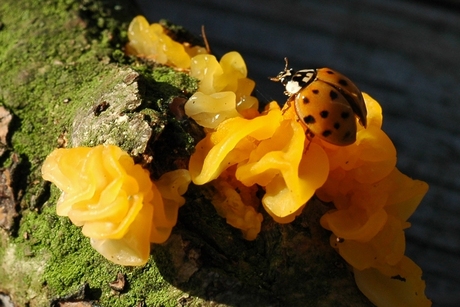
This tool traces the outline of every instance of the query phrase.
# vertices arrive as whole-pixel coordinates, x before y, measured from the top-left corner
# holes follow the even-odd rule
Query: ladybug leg
[[[282,114],[283,116],[285,112],[291,107],[291,103],[294,99],[294,95],[291,95],[286,102],[282,109]]]
[[[305,133],[307,138],[311,141],[315,135],[312,131],[307,128],[306,132]]]
[[[306,153],[309,148],[313,138],[315,136],[307,127],[306,133],[305,131],[306,137],[308,140],[308,142],[306,146],[305,145],[304,153]]]

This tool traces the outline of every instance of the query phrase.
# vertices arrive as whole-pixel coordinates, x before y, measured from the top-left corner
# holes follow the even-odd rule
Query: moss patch
[[[47,245],[57,252],[53,252],[43,276],[44,281],[51,291],[51,297],[62,297],[78,289],[82,284],[87,283],[90,289],[97,289],[101,290],[86,298],[97,300],[103,306],[135,306],[138,302],[147,300],[151,294],[160,292],[166,287],[170,287],[164,281],[156,268],[150,264],[140,268],[132,268],[115,265],[107,261],[100,255],[92,249],[89,243],[89,239],[82,236],[80,229],[74,226],[65,218],[58,218],[58,222],[42,226],[45,231],[51,230],[56,234]],[[118,294],[112,293],[108,283],[116,279],[118,271],[126,274],[129,292]],[[46,212],[42,213],[52,218],[56,216],[52,207]],[[48,236],[45,232],[39,240],[46,243]]]
[[[170,292],[171,286],[164,280],[152,260],[146,266],[133,268],[116,265],[109,262],[91,248],[88,238],[84,237],[79,228],[71,224],[68,219],[56,216],[54,206],[45,205],[41,214],[27,214],[22,218],[21,235],[14,240],[7,251],[16,253],[15,257],[3,257],[5,264],[4,270],[5,276],[12,276],[18,269],[23,277],[24,289],[32,288],[43,296],[43,289],[48,289],[48,297],[42,297],[40,304],[51,298],[57,299],[68,296],[77,291],[87,283],[89,290],[85,295],[86,300],[97,300],[101,306],[135,306],[140,302],[145,302],[149,306],[175,306],[177,303],[175,298],[165,294]],[[111,290],[109,283],[115,280],[118,272],[125,274],[127,282],[124,292],[118,293]],[[9,263],[7,259],[26,259],[19,263],[6,267]],[[53,195],[60,192],[53,191]],[[23,293],[20,297],[27,297]]]

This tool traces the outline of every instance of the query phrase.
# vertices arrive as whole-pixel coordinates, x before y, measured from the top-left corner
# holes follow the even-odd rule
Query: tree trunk
[[[91,248],[88,239],[66,218],[55,215],[55,204],[60,191],[41,179],[40,168],[45,157],[56,147],[94,145],[112,140],[142,162],[143,153],[153,157],[151,168],[153,176],[173,167],[186,166],[188,158],[201,134],[200,129],[192,123],[178,119],[169,111],[168,104],[173,98],[191,95],[196,88],[196,82],[183,73],[166,67],[155,66],[150,68],[125,57],[121,51],[126,39],[126,29],[137,10],[126,1],[109,0],[105,1],[91,0],[82,1],[62,0],[31,1],[23,0],[3,0],[0,7],[0,103],[13,115],[3,142],[2,195],[0,207],[0,306],[8,306],[8,296],[15,306],[71,306],[64,303],[79,301],[82,306],[358,306],[372,306],[358,290],[349,267],[329,245],[329,233],[319,225],[319,217],[331,207],[316,200],[310,201],[303,213],[292,224],[278,225],[265,213],[261,232],[256,240],[250,242],[243,239],[239,231],[226,224],[205,197],[205,187],[191,186],[186,195],[187,203],[180,210],[178,223],[167,243],[152,246],[150,261],[143,267],[124,267],[110,263]],[[123,115],[128,119],[122,124],[116,119]],[[118,287],[110,283],[118,280]]]

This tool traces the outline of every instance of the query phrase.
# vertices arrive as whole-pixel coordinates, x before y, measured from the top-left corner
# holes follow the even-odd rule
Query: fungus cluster
[[[190,179],[187,170],[180,170],[165,174],[155,183],[150,180],[149,172],[140,166],[135,164],[132,158],[118,147],[113,145],[101,145],[94,147],[80,147],[68,149],[56,149],[47,157],[42,166],[42,175],[44,179],[53,182],[62,192],[56,206],[57,215],[68,216],[72,223],[82,227],[83,234],[91,239],[91,245],[105,257],[115,263],[132,266],[146,264],[150,253],[150,242],[161,243],[168,238],[172,228],[176,224],[178,207],[186,202],[181,196],[187,189]]]
[[[189,100],[185,107],[185,113],[203,127],[215,129],[220,123],[229,118],[238,117],[250,118],[257,115],[258,101],[255,97],[250,96],[255,86],[255,82],[247,77],[247,69],[244,60],[238,52],[229,52],[222,56],[219,63],[214,55],[204,54],[198,55],[192,58],[191,62],[190,75],[200,80],[200,84],[198,90]]]
[[[265,188],[265,194],[262,199],[262,203],[267,211],[277,222],[286,223],[293,221],[305,204],[313,195],[317,188],[321,187],[328,175],[328,165],[327,156],[323,149],[316,144],[312,144],[308,150],[304,150],[305,132],[302,127],[297,121],[284,117],[281,110],[276,103],[272,103],[267,106],[267,110],[255,118],[249,119],[237,117],[226,120],[219,125],[216,130],[208,133],[206,137],[197,144],[195,153],[191,156],[189,167],[192,181],[199,186],[219,178],[223,172],[232,170],[235,181],[249,188],[255,185]]]
[[[412,179],[401,173],[396,167],[396,151],[390,139],[381,129],[382,121],[382,110],[379,104],[364,92],[364,98],[368,111],[368,127],[358,129],[356,143],[343,147],[335,146],[319,140],[329,158],[330,166],[328,178],[322,187],[317,190],[316,196],[324,202],[333,202],[335,208],[324,215],[320,221],[321,225],[332,232],[330,243],[349,264],[353,266],[357,284],[361,291],[377,306],[430,306],[431,302],[424,295],[425,283],[421,278],[423,273],[418,266],[404,255],[405,249],[405,241],[404,230],[411,225],[407,221],[417,207],[428,190],[428,186],[425,182]]]
[[[190,59],[191,57],[201,53],[206,53],[206,49],[198,46],[191,46],[188,44],[182,44],[173,40],[162,25],[158,23],[149,24],[145,17],[141,16],[137,16],[131,22],[128,29],[128,36],[129,42],[126,47],[126,54],[135,55],[145,57],[151,59],[160,64],[172,65],[179,68],[186,69],[190,67]]]
[[[160,24],[149,25],[143,16],[137,16],[129,27],[129,42],[126,49],[128,54],[150,58],[159,63],[185,69],[201,82],[198,91],[191,96],[185,106],[186,114],[204,128],[206,135],[196,146],[196,150],[190,158],[189,169],[166,174],[157,182],[151,182],[147,171],[136,165],[128,155],[115,146],[100,146],[93,148],[58,149],[47,158],[43,167],[43,177],[55,183],[63,192],[57,206],[58,215],[67,215],[76,225],[83,226],[83,233],[92,238],[92,245],[107,258],[119,263],[130,265],[144,263],[148,255],[149,242],[165,242],[176,221],[178,208],[186,201],[181,197],[191,179],[195,185],[207,185],[208,196],[218,212],[231,225],[241,230],[245,239],[254,241],[261,229],[262,215],[258,212],[260,202],[271,217],[279,223],[291,223],[314,195],[324,202],[333,202],[334,208],[321,217],[320,224],[332,232],[330,243],[353,268],[358,287],[376,306],[430,306],[431,302],[424,295],[425,286],[420,268],[404,255],[405,247],[404,229],[411,225],[407,222],[429,188],[425,182],[411,179],[396,169],[396,150],[388,136],[382,130],[382,110],[379,104],[368,95],[363,93],[367,111],[367,129],[359,125],[355,142],[348,146],[336,146],[317,138],[307,139],[305,128],[299,121],[294,108],[286,104],[281,110],[276,102],[270,102],[261,113],[257,99],[251,95],[256,83],[247,77],[247,68],[241,55],[236,52],[228,52],[219,61],[203,49],[173,41]],[[143,260],[114,260],[127,250],[131,251],[137,248],[129,257]],[[264,192],[260,201],[260,191]]]

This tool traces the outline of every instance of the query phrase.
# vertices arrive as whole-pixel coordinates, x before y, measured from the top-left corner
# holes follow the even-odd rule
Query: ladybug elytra
[[[352,81],[343,75],[329,68],[311,69],[303,69],[295,72],[292,68],[288,68],[288,63],[285,57],[286,65],[284,70],[270,80],[281,82],[285,87],[285,94],[289,96],[287,103],[289,108],[293,103],[297,116],[300,121],[307,129],[306,134],[310,139],[317,136],[323,140],[332,144],[342,146],[350,145],[356,141],[357,126],[356,121],[356,116],[362,126],[366,127],[367,109],[361,92]]]

